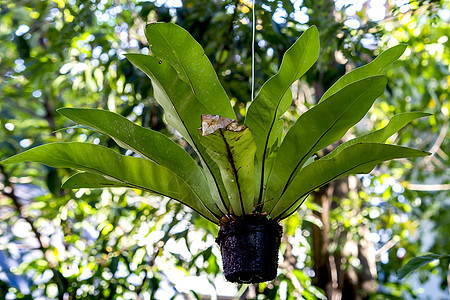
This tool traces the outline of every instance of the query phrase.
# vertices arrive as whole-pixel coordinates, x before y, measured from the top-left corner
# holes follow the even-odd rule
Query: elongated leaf
[[[372,61],[368,64],[353,70],[343,76],[336,82],[325,92],[320,101],[322,101],[326,99],[340,90],[346,86],[359,80],[373,76],[380,75],[384,75],[392,63],[396,61],[403,53],[408,45],[401,44],[393,47],[383,52]]]
[[[390,121],[387,126],[381,129],[356,138],[348,141],[340,145],[330,153],[326,157],[326,159],[333,158],[338,154],[344,149],[352,145],[360,143],[382,143],[388,139],[391,136],[402,128],[407,124],[415,119],[431,115],[432,114],[421,112],[408,112],[394,115]]]
[[[203,145],[199,142],[197,130],[201,125],[201,114],[214,114],[200,102],[199,102],[188,85],[178,77],[176,72],[169,63],[148,55],[136,54],[126,54],[126,56],[133,64],[144,72],[151,79],[155,97],[158,102],[164,109],[168,123],[178,131],[194,149],[199,156],[204,168],[211,190],[213,198],[225,214],[228,202],[225,188],[220,177],[220,172],[218,166],[208,155]]]
[[[214,132],[203,135],[201,133],[207,131],[208,123],[202,121],[202,127],[200,131],[200,140],[207,150],[210,155],[218,165],[227,191],[232,210],[235,215],[241,216],[253,212],[255,171],[254,173],[254,156],[256,151],[256,147],[249,129],[246,126],[237,124],[237,122],[233,121],[227,125],[216,128]],[[204,118],[219,117],[217,116],[204,116]]]
[[[273,169],[269,177],[267,196],[268,199],[272,198],[278,199],[280,195],[288,186],[291,180],[309,158],[317,151],[329,145],[338,140],[354,125],[361,120],[370,108],[377,97],[383,93],[387,80],[385,76],[374,76],[354,83],[344,88],[331,97],[302,114],[286,135],[277,153],[275,160]],[[270,201],[267,205],[267,209],[271,209],[272,205]]]
[[[289,216],[295,213],[307,199],[309,195],[308,193],[307,195],[306,195],[300,199],[298,199],[296,203],[289,209],[286,210],[283,214],[278,217],[279,220],[281,220],[288,217]]]
[[[281,129],[282,123],[277,122],[282,115],[286,112],[292,101],[292,96],[290,86],[298,79],[305,74],[318,58],[320,45],[319,41],[317,28],[313,26],[306,30],[302,35],[285,53],[278,73],[269,79],[262,87],[256,98],[249,106],[245,121],[245,125],[249,127],[251,131],[257,146],[256,161],[256,172],[259,176],[259,186],[264,180],[265,159],[270,154],[269,152],[276,140],[280,142],[281,136],[281,130],[275,130],[275,128]],[[279,135],[274,135],[277,131]]]
[[[380,162],[394,159],[410,157],[419,157],[429,155],[429,153],[409,148],[399,146],[373,143],[363,143],[350,146],[339,153],[336,157],[329,159],[320,159],[303,168],[295,177],[292,182],[272,209],[269,214],[274,218],[281,216],[286,216],[284,213],[294,206],[301,199],[317,188],[322,186],[329,182],[350,174],[355,174],[368,173]]]
[[[149,191],[174,199],[192,208],[211,221],[216,221],[217,218],[205,207],[199,198],[185,181],[168,169],[149,160],[141,158],[121,155],[105,147],[86,143],[74,143],[52,143],[37,147],[16,155],[1,162],[4,164],[31,161],[45,164],[52,167],[59,168],[71,168],[104,176],[111,181],[116,181],[131,187]]]
[[[109,179],[102,175],[93,173],[85,172],[81,172],[75,174],[70,177],[62,184],[62,188],[69,189],[78,189],[83,188],[94,189],[105,188],[118,187],[122,187],[135,188],[132,186],[128,185],[124,182]]]
[[[68,118],[80,124],[85,125],[95,130],[112,137],[120,146],[133,151],[169,169],[179,176],[194,189],[205,204],[206,202],[209,207],[214,207],[205,175],[202,170],[183,148],[164,135],[156,131],[139,126],[120,115],[112,112],[98,109],[68,108],[62,108],[57,111]]]
[[[188,84],[199,101],[214,114],[220,115],[232,119],[236,119],[235,115],[227,95],[220,82],[209,60],[200,44],[183,28],[173,23],[152,23],[147,25],[145,32],[152,54],[160,59],[169,62],[177,72],[179,77]]]
[[[186,83],[178,78],[176,71],[172,68],[170,64],[148,55],[138,54],[125,54],[128,60],[146,74],[151,80],[154,91],[155,98],[165,111],[168,123],[178,131],[192,146],[196,148],[195,139],[196,141],[197,130],[201,124],[201,114],[213,113],[199,102]]]
[[[450,255],[426,254],[428,255],[426,255],[412,258],[413,259],[409,260],[405,266],[399,270],[398,275],[398,279],[402,279],[406,277],[407,275],[421,267],[425,266],[426,265],[435,260],[448,259],[450,259]]]
[[[294,205],[288,210],[283,213],[283,215],[279,216],[279,219],[283,219],[289,216],[298,210],[302,204],[306,201],[309,195],[310,194],[308,194],[303,197],[297,200],[297,203]],[[310,157],[306,163],[304,164],[304,168],[305,167],[314,162],[317,157],[317,156],[313,155],[315,156]]]

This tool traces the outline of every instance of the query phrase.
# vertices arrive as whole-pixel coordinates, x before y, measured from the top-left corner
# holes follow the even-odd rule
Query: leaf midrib
[[[193,139],[191,134],[188,129],[184,121],[181,117],[179,112],[175,105],[172,103],[174,103],[172,99],[167,93],[165,89],[161,88],[164,93],[170,101],[178,117],[186,131],[190,139],[197,149],[199,155],[204,162],[213,179],[215,184],[218,191],[219,196],[225,208],[227,207],[220,189],[219,185],[215,176],[211,169],[211,168],[206,161],[203,153],[200,151],[198,146],[194,139]],[[158,82],[160,81],[155,78],[155,79],[158,83],[158,85],[163,86]],[[219,209],[224,215],[226,214]]]
[[[292,178],[303,161],[306,157],[308,157],[314,148],[325,136],[343,117],[352,106],[362,97],[367,94],[367,92],[371,90],[366,88],[365,92],[356,98],[329,127],[319,138],[309,150],[301,159],[297,164],[293,171],[291,173],[286,183],[280,196],[277,201],[276,205],[281,198],[284,194],[290,184]]]
[[[235,180],[238,192],[240,205],[241,206],[242,214],[245,215],[245,210],[243,202],[241,189],[238,175],[238,171],[235,166],[234,157],[232,153],[231,148],[223,133],[223,129],[219,129],[220,134],[224,142],[226,148],[228,159],[230,163]]]
[[[304,58],[306,54],[306,50],[304,53],[303,51],[302,60],[301,58],[302,63],[298,69],[294,76],[292,76],[290,81],[291,82],[283,92],[281,96],[277,101],[277,105],[275,111],[275,113],[268,131],[265,143],[263,150],[262,165],[261,170],[260,191],[257,205],[260,205],[262,201],[262,197],[264,188],[264,177],[266,159],[266,155],[268,144],[271,134],[274,125],[277,118],[277,115],[278,109],[283,99],[293,82],[298,76],[304,64]],[[280,66],[280,70],[279,71],[274,77],[279,75],[281,70],[281,66],[283,65],[283,61]],[[263,209],[263,206],[261,206],[261,209]],[[293,77],[294,79],[293,81],[292,79]]]
[[[321,187],[336,179],[338,177],[344,174],[353,170],[354,169],[366,164],[372,163],[378,161],[384,161],[394,159],[397,157],[395,156],[391,156],[381,159],[375,159],[361,163],[346,170],[340,173],[328,180],[322,184],[314,187],[307,192],[303,194],[298,198],[285,210],[280,214],[277,216],[281,216],[291,208],[299,200],[316,189]],[[269,214],[270,215],[278,203],[278,201],[274,206]]]
[[[147,155],[134,147],[127,142],[119,138],[117,138],[117,139],[128,147],[133,151],[159,165],[161,165],[162,164]],[[116,139],[116,137],[106,131],[105,131],[101,129],[97,126],[88,121],[84,121],[83,119],[83,122],[89,126],[94,130],[103,134],[109,136],[114,139]],[[75,121],[76,122],[79,124],[83,124],[81,122]]]
[[[117,138],[121,142],[128,146],[130,149],[148,159],[158,165],[161,166],[166,167],[154,159],[143,153],[137,149],[121,139]],[[106,135],[111,136],[114,140],[115,138],[115,137],[110,135],[109,133],[100,129],[99,128],[88,121],[85,122],[85,123],[92,127],[95,130]],[[201,199],[200,195],[193,189],[192,188],[189,183],[178,175],[186,184],[190,186],[193,191],[198,198]],[[196,164],[195,167],[198,167]]]
[[[94,173],[98,173],[104,176],[110,177],[113,178],[119,182],[123,183],[129,186],[129,187],[136,188],[144,190],[175,200],[181,203],[185,202],[177,198],[163,194],[165,193],[155,191],[146,187],[142,186],[120,179],[117,177],[95,168],[87,167],[79,163],[77,163],[61,158],[58,159],[58,160],[70,165],[71,164],[77,166],[81,170],[85,170],[94,171]],[[180,178],[190,189],[197,198],[201,200],[196,193],[189,184],[187,184],[184,180]],[[211,220],[198,211],[194,208],[189,205],[188,206],[198,213],[214,223],[216,223],[215,222]],[[203,206],[212,214],[216,217],[219,217],[214,213],[202,202]],[[176,174],[173,175],[177,176]]]
[[[189,83],[193,91],[194,95],[197,95],[195,88],[193,84],[190,76],[186,70],[185,66],[179,58],[176,52],[176,51],[172,50],[174,49],[170,43],[165,36],[158,27],[156,27],[156,31],[157,29],[160,35],[172,51],[172,52],[174,55],[179,64],[182,68],[185,74],[189,81]]]

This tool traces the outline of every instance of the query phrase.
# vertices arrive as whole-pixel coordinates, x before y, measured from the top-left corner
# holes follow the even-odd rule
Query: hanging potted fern
[[[122,147],[134,152],[136,156],[123,156],[103,146],[79,142],[45,144],[2,161],[3,164],[33,161],[60,168],[71,168],[81,171],[64,181],[63,189],[125,187],[139,189],[174,199],[191,208],[208,220],[220,226],[217,242],[221,248],[226,278],[232,282],[253,283],[271,280],[276,277],[278,254],[282,229],[278,222],[296,212],[312,191],[332,181],[350,174],[368,173],[380,162],[399,158],[424,156],[429,153],[400,146],[384,144],[385,140],[412,120],[429,115],[421,112],[404,113],[394,116],[386,127],[344,143],[325,156],[315,160],[314,153],[337,141],[366,114],[376,99],[384,92],[387,80],[384,75],[387,69],[406,50],[404,45],[393,47],[379,55],[374,61],[343,76],[325,93],[319,103],[300,116],[284,136],[282,117],[292,102],[290,86],[306,72],[317,60],[319,52],[318,30],[314,27],[309,28],[286,52],[278,72],[265,83],[247,110],[244,124],[238,123],[229,100],[201,46],[182,27],[169,23],[154,23],[148,25],[145,31],[152,55],[128,54],[127,58],[151,79],[155,98],[165,111],[167,123],[180,133],[195,151],[199,164],[181,147],[163,134],[137,125],[120,115],[104,110],[76,108],[60,108],[58,112],[77,123],[111,137]]]

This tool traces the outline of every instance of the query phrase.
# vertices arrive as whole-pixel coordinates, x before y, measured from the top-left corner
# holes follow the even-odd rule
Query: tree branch
[[[286,249],[283,255],[284,259],[282,263],[280,264],[280,268],[285,269],[286,273],[285,275],[291,282],[295,289],[292,296],[298,298],[304,293],[304,288],[298,278],[294,275],[293,271],[297,268],[295,267],[297,260],[292,254],[292,246],[289,242],[285,230],[283,230],[282,241],[286,246]]]
[[[18,198],[15,193],[14,185],[11,183],[9,175],[6,171],[3,165],[0,165],[0,169],[1,173],[4,177],[4,183],[5,187],[9,187],[10,192],[6,192],[5,189],[0,190],[2,194],[10,198],[13,202],[14,208],[22,219],[26,221],[30,225],[31,229],[35,236],[38,242],[38,248],[43,254],[44,258],[46,257],[46,253],[48,249],[48,245],[43,241],[42,236],[34,224],[34,221],[26,214],[24,206],[20,202]],[[59,298],[63,300],[63,295],[66,289],[67,283],[64,282],[62,274],[49,262],[49,266],[54,275],[53,277],[56,281],[58,285],[59,293]]]
[[[218,59],[215,64],[215,70],[218,70],[221,65],[222,65],[221,61],[224,49],[228,42],[230,38],[232,29],[233,29],[233,25],[235,21],[237,16],[238,8],[239,1],[238,0],[234,2],[235,8],[226,32],[224,36],[225,38],[223,39],[218,52],[218,54],[219,52]]]
[[[421,191],[437,191],[450,190],[450,184],[408,184],[407,188],[410,190]]]

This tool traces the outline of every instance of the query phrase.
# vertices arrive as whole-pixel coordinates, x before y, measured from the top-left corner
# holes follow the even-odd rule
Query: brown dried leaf
[[[202,136],[205,136],[213,133],[219,129],[221,128],[225,128],[229,125],[236,121],[234,120],[219,116],[220,115],[207,115],[203,114],[202,117],[201,129],[202,131]]]

